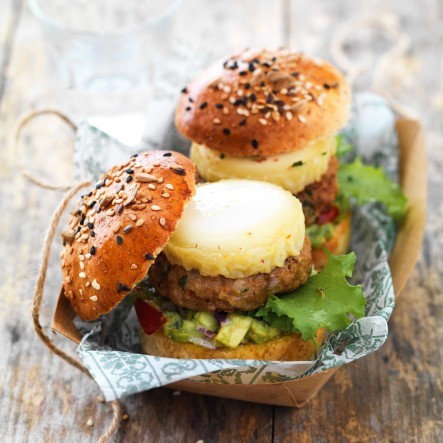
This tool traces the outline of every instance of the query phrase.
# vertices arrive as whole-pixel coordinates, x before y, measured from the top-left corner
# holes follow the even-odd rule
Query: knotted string
[[[55,344],[45,332],[40,322],[40,310],[44,294],[44,288],[46,279],[51,247],[54,238],[61,218],[73,197],[77,194],[79,190],[90,185],[90,181],[85,181],[68,186],[59,186],[53,185],[37,177],[20,165],[21,171],[24,177],[33,183],[45,189],[56,190],[66,190],[68,191],[60,202],[51,218],[49,227],[45,235],[42,253],[41,264],[38,275],[33,299],[32,314],[34,328],[38,336],[49,349],[53,353],[84,373],[89,377],[92,378],[90,374],[83,364]],[[59,117],[75,131],[77,127],[69,118],[60,112],[55,110],[41,110],[39,111],[33,111],[22,118],[17,125],[15,135],[15,147],[17,155],[21,132],[24,127],[37,116],[51,114]],[[121,407],[119,402],[116,400],[111,402],[113,413],[113,418],[105,433],[100,436],[99,443],[104,443],[110,440],[116,433],[119,427],[121,420]],[[18,154],[16,158],[21,158]]]

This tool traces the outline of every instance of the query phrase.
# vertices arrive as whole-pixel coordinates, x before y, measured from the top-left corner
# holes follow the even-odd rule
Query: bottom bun
[[[351,233],[351,211],[348,211],[339,223],[335,225],[332,238],[326,241],[323,245],[325,247],[334,255],[341,255],[347,253],[349,248]],[[312,248],[312,259],[314,267],[317,271],[323,269],[327,262],[327,256],[322,248]]]
[[[234,349],[220,348],[210,349],[191,343],[186,343],[176,342],[166,337],[162,331],[158,331],[151,335],[146,334],[140,328],[140,335],[142,348],[145,354],[162,357],[179,358],[206,359],[247,359],[281,361],[303,361],[315,359],[316,347],[312,340],[307,341],[303,341],[300,334],[295,333],[271,340],[263,344],[257,344],[253,343],[243,344]],[[322,344],[326,336],[326,329],[319,329],[316,334],[316,340],[319,346]]]

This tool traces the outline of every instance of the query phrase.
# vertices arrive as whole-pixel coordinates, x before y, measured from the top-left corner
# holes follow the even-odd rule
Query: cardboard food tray
[[[400,294],[410,275],[418,258],[424,233],[427,196],[427,162],[423,131],[418,121],[402,119],[397,121],[397,127],[399,146],[399,174],[401,187],[409,200],[409,209],[397,234],[396,241],[389,261],[396,297]],[[185,380],[168,385],[169,388],[202,394],[267,404],[294,407],[300,407],[314,397],[321,388],[332,376],[338,368],[334,368],[324,372],[292,381],[280,383],[247,385],[206,384],[191,380]],[[53,321],[53,329],[77,343],[81,341],[81,335],[73,323],[74,313],[68,301],[64,295],[62,287],[57,304]]]

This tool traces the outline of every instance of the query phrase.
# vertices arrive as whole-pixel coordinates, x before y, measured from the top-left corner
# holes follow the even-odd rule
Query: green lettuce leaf
[[[278,297],[272,294],[266,304],[255,313],[256,317],[261,317],[271,325],[285,331],[300,332],[304,340],[314,339],[316,331],[320,328],[325,328],[330,332],[344,329],[351,322],[350,315],[358,319],[364,316],[364,309],[366,301],[360,286],[352,286],[347,282],[346,277],[351,277],[356,259],[354,252],[340,256],[333,256],[326,250],[328,257],[328,263],[322,271],[310,277],[306,284],[291,293]]]
[[[354,199],[359,206],[371,202],[380,202],[385,206],[388,213],[391,216],[397,221],[401,220],[407,210],[408,202],[400,187],[394,183],[387,177],[382,169],[372,166],[363,164],[358,157],[353,163],[345,164],[341,164],[338,175],[340,193],[346,197]]]
[[[342,135],[336,135],[336,145],[337,143],[336,150],[336,154],[338,157],[342,157],[352,149],[352,145],[349,143],[345,143]]]

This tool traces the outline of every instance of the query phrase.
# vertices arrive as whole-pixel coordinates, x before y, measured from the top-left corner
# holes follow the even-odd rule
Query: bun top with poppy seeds
[[[329,63],[312,59],[291,50],[281,49],[276,51],[262,50],[246,50],[229,58],[224,62],[218,62],[205,71],[184,89],[176,111],[176,124],[179,131],[190,140],[227,155],[240,157],[267,156],[297,151],[312,141],[334,135],[347,122],[350,104],[350,89],[343,75]]]
[[[110,311],[123,300],[133,287],[145,277],[155,258],[161,251],[174,231],[187,203],[195,192],[195,167],[189,159],[178,153],[167,151],[150,151],[133,157],[125,163],[114,167],[103,175],[100,180],[90,192],[82,197],[78,210],[74,212],[67,230],[62,233],[65,248],[62,252],[62,265],[64,292],[79,316],[85,320],[94,320]]]

